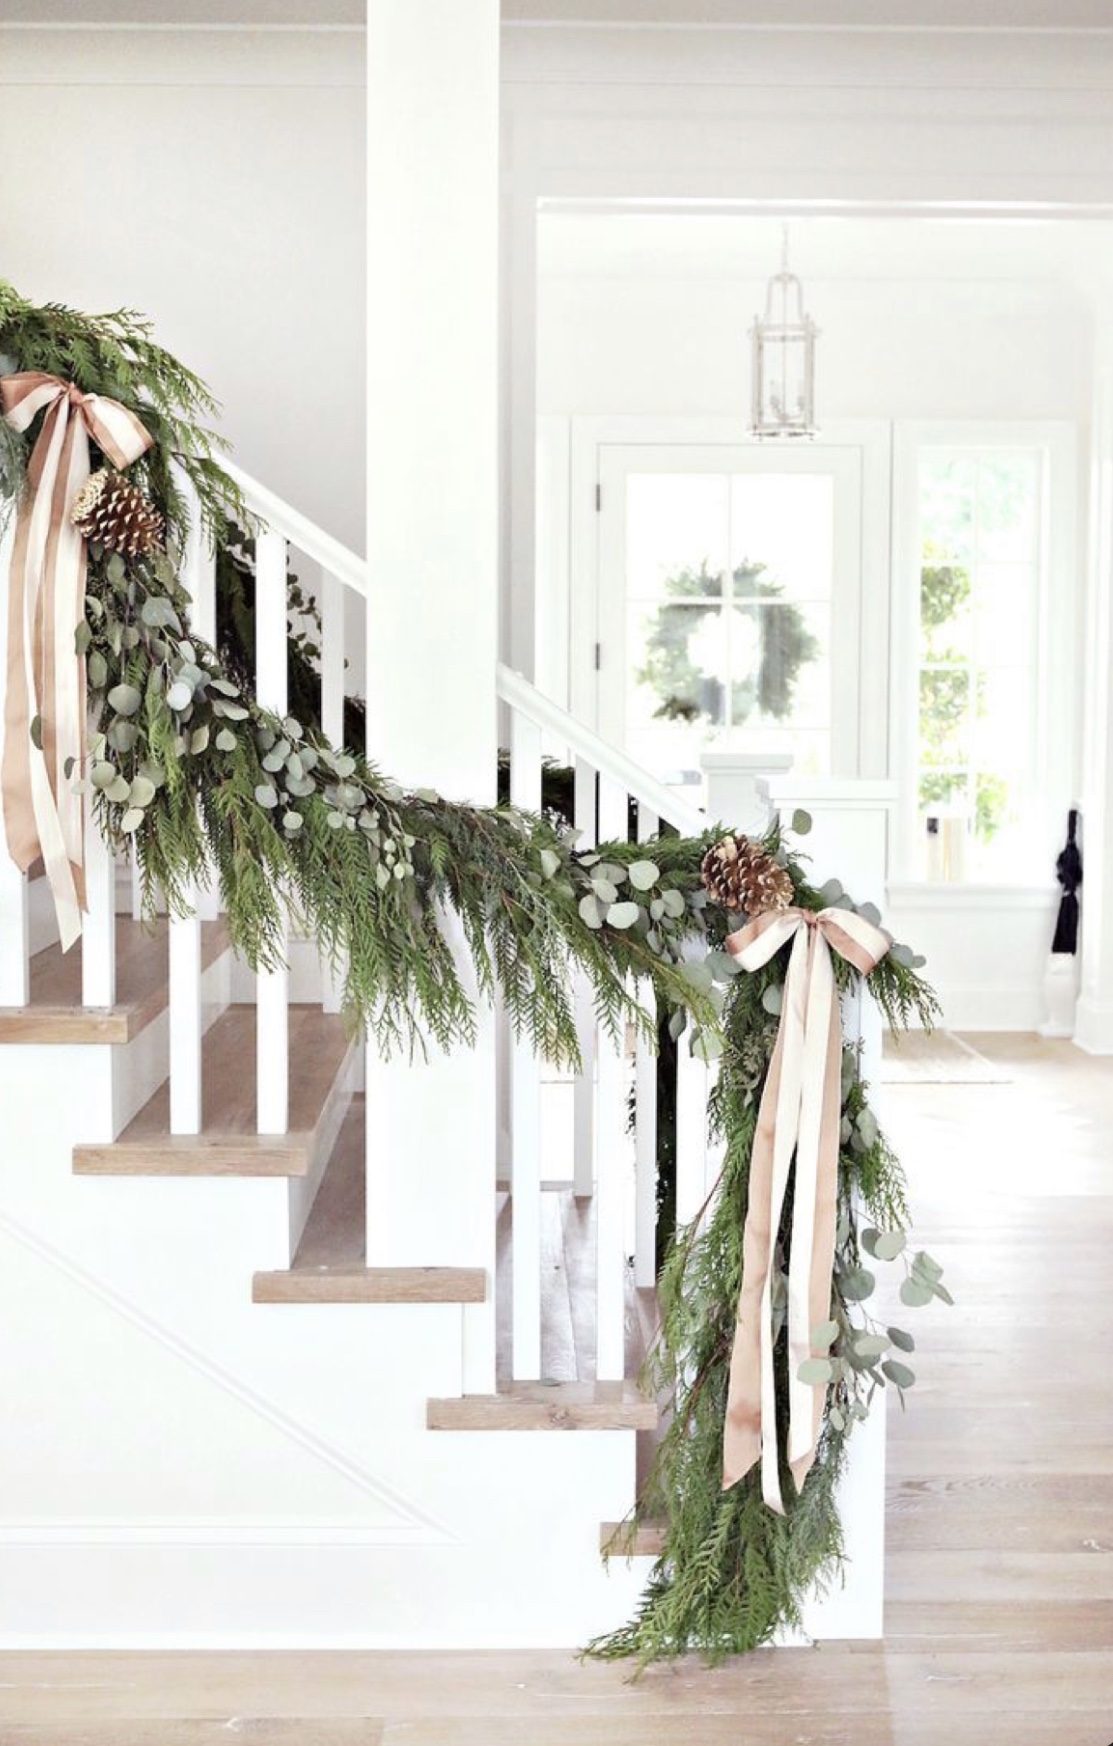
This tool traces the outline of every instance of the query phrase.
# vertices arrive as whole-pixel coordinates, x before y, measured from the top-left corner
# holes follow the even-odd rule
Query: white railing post
[[[512,1363],[514,1380],[539,1378],[541,1371],[541,1101],[540,1064],[528,1037],[511,1037],[512,1230]],[[541,811],[541,731],[522,715],[512,712],[510,742],[510,796],[512,804],[531,811]]]
[[[3,830],[2,802],[0,805],[0,1006],[11,1007],[25,1006],[30,999],[29,956],[29,900],[28,881],[11,860]],[[9,512],[7,524],[0,536],[0,673],[7,672],[7,651],[9,567],[15,515]],[[3,749],[4,728],[3,711],[0,706],[0,756]]]
[[[324,736],[338,749],[344,744],[345,658],[345,603],[343,586],[335,576],[326,572],[322,576],[320,602],[321,627],[321,723]]]
[[[709,1078],[707,1064],[690,1053],[690,1031],[686,1030],[677,1044],[676,1124],[676,1216],[678,1226],[690,1223],[700,1211],[707,1194],[707,1115]]]
[[[590,1197],[594,1191],[595,1129],[596,1028],[591,985],[584,972],[577,972],[574,987],[575,1014],[581,1057],[581,1070],[575,1079],[573,1090],[573,1185],[575,1197]],[[593,848],[596,841],[596,772],[592,766],[577,757],[575,764],[574,787],[574,826],[578,833],[578,846],[582,851]]]
[[[657,1175],[658,1170],[657,1076],[658,1054],[654,1045],[639,1028],[636,1041],[635,1066],[635,1284],[640,1288],[652,1288],[656,1282]],[[656,812],[640,804],[637,813],[637,834],[639,843],[646,843],[655,836],[660,826]],[[654,998],[651,988],[646,995],[652,1013]]]
[[[203,1126],[201,893],[192,881],[188,889],[189,914],[170,916],[168,927],[169,1033],[170,1042],[169,1115],[171,1134],[186,1136],[199,1134]],[[212,645],[216,642],[215,552],[202,527],[200,509],[195,494],[183,479],[190,510],[190,527],[183,559],[182,582],[190,598],[189,631]],[[210,898],[207,906],[215,912],[215,898]]]
[[[598,1047],[598,1089],[595,1215],[596,1225],[596,1374],[599,1381],[621,1381],[625,1375],[626,1265],[626,1192],[629,1157],[627,1128],[626,1057],[622,1032],[616,1038],[600,1032]]]
[[[287,711],[287,650],[288,632],[286,576],[287,542],[283,535],[264,528],[256,538],[256,693],[259,704],[282,717]],[[257,1001],[257,1126],[260,1134],[286,1133],[288,1121],[288,970],[285,961],[273,969],[259,972],[256,979]],[[279,947],[285,951],[284,938]]]
[[[104,839],[88,799],[86,804],[85,853],[86,914],[83,919],[81,941],[82,969],[82,1005],[91,1008],[109,1008],[116,1004],[116,926],[115,857]]]

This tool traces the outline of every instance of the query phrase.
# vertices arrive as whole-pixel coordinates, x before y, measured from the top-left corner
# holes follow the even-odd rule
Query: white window
[[[921,438],[904,457],[912,497],[911,536],[903,558],[912,606],[904,670],[912,681],[906,690],[906,823],[909,875],[1040,884],[1052,871],[1051,853],[1059,814],[1073,801],[1069,781],[1072,710],[1069,698],[1052,696],[1065,642],[1062,615],[1052,612],[1053,565],[1069,548],[1074,513],[1069,493],[1069,442],[1021,427],[988,440]]]

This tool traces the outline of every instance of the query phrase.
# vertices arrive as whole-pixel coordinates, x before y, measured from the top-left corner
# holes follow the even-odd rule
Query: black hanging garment
[[[1058,880],[1063,889],[1052,948],[1053,953],[1077,953],[1079,918],[1079,902],[1076,894],[1082,882],[1082,861],[1076,838],[1079,814],[1072,808],[1069,814],[1067,843],[1057,859],[1056,870]]]

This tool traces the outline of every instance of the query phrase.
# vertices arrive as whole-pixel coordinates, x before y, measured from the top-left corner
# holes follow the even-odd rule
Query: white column
[[[367,677],[369,751],[381,767],[409,786],[433,786],[453,799],[493,800],[496,771],[495,666],[498,599],[498,372],[499,0],[374,0],[368,15],[368,604]],[[368,1257],[372,1262],[481,1265],[494,1285],[495,1102],[494,1023],[485,1012],[477,1049],[422,1063],[379,1063],[373,1046],[368,1055]],[[465,1308],[461,1375],[465,1392],[490,1391],[494,1385],[493,1290],[488,1303]]]
[[[256,688],[259,703],[281,717],[287,710],[287,668],[286,539],[281,535],[265,529],[256,540]],[[285,963],[257,974],[257,1124],[260,1134],[283,1134],[288,1126],[288,1024],[289,972]]]
[[[527,1037],[511,1037],[512,1210],[512,1324],[513,1374],[515,1379],[537,1379],[541,1373],[541,1094],[540,1063]],[[542,736],[536,725],[515,712],[511,720],[510,798],[514,805],[533,811],[541,810]]]
[[[1090,1054],[1113,1054],[1113,812],[1108,791],[1110,770],[1113,766],[1113,302],[1107,301],[1097,322],[1094,401],[1091,438],[1090,523],[1083,722],[1083,775],[1080,836],[1085,876],[1081,894],[1082,985],[1076,1020],[1076,1042]]]

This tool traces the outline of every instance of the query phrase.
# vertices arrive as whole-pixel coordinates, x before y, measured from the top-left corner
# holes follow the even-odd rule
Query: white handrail
[[[229,461],[222,459],[221,466],[239,487],[249,509],[274,531],[281,534],[300,551],[321,565],[324,570],[363,597],[367,595],[367,562],[263,485]]]
[[[682,833],[697,836],[707,831],[711,822],[703,811],[680,798],[626,755],[547,698],[522,676],[501,663],[497,666],[497,689],[500,699],[523,714],[589,764],[602,776],[608,779]]]

